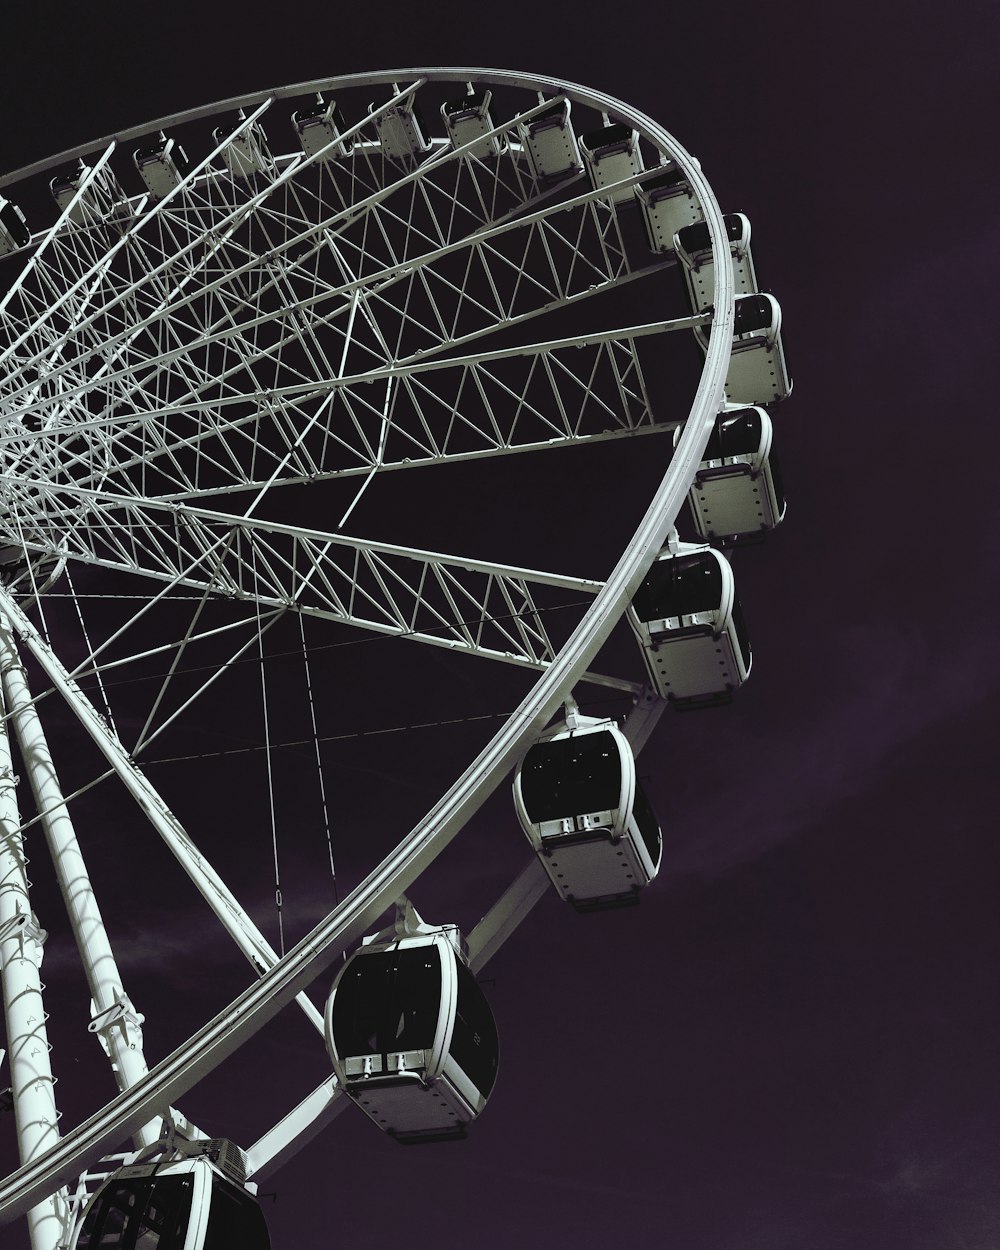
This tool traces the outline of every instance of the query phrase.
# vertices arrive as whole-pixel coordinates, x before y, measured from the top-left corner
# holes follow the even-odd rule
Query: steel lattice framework
[[[119,1097],[60,1138],[55,1126],[0,1189],[3,1218],[32,1211],[34,1247],[52,1246],[60,1189],[161,1116],[183,1123],[170,1106],[295,997],[315,1025],[318,1016],[304,989],[433,862],[582,680],[636,697],[629,733],[638,750],[663,707],[633,675],[590,670],[673,525],[722,403],[734,321],[732,279],[722,215],[700,168],[663,128],[617,99],[540,76],[468,69],[398,71],[298,85],[161,120],[0,179],[5,196],[79,157],[87,163],[53,221],[34,233],[0,306],[0,550],[12,552],[0,598],[0,641],[43,679],[33,695],[5,684],[7,712],[19,734],[50,690],[60,695],[103,763],[77,793],[114,774],[134,798],[256,971],[250,988],[158,1066],[119,1075]],[[263,636],[296,615],[511,664],[538,679],[503,728],[389,856],[298,944],[279,957],[140,767],[144,753],[248,655],[264,659]],[[667,433],[684,424],[663,479],[613,569],[586,578],[352,535],[345,529],[372,483],[388,474]],[[710,230],[716,276],[715,309],[694,315],[668,295],[662,276],[674,254],[636,246],[625,202],[667,168],[681,171]],[[582,165],[555,179],[540,176],[525,149],[526,128],[562,102],[636,128],[648,167],[608,188],[593,186]],[[490,84],[511,108],[499,123],[466,144],[433,137],[423,150],[393,156],[382,125],[421,92],[471,80]],[[127,191],[128,145],[173,127],[206,131],[198,157],[161,199]],[[323,150],[277,152],[262,139],[264,122],[277,134],[279,102],[335,91],[347,122]],[[328,1080],[250,1149],[250,1171],[263,1176],[340,1105]],[[678,379],[679,404],[660,403],[662,335],[712,322],[713,331],[697,385]],[[470,937],[474,968],[482,965],[542,890],[534,859]],[[31,910],[13,867],[0,881],[0,957],[13,967],[11,918]],[[47,827],[66,795],[37,788],[38,817],[0,806],[10,846],[37,820]],[[80,629],[72,637],[46,617],[67,569]],[[117,981],[91,991],[99,1010],[138,1019]],[[112,689],[160,674],[140,708]],[[210,124],[239,108],[243,117],[206,135]],[[367,113],[355,104],[365,92],[380,95]]]

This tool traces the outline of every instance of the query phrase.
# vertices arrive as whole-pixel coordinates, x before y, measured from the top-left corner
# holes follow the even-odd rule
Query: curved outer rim
[[[566,94],[571,99],[622,118],[679,165],[702,207],[711,237],[716,279],[715,315],[705,362],[684,429],[664,476],[638,528],[604,586],[567,643],[496,736],[396,849],[340,904],[269,971],[137,1083],[69,1133],[53,1149],[10,1174],[0,1186],[0,1222],[9,1222],[76,1177],[202,1078],[270,1020],[368,928],[412,884],[509,773],[521,753],[542,730],[601,648],[664,542],[682,506],[722,403],[732,343],[734,299],[728,240],[722,214],[711,187],[688,152],[664,127],[615,97],[547,76],[480,68],[412,68],[320,80],[233,99],[121,133],[120,142],[167,126],[264,100],[411,79],[484,82]],[[21,178],[95,149],[92,143],[20,171]]]

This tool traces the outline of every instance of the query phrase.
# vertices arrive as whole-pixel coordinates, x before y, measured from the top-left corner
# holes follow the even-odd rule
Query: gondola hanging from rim
[[[519,821],[558,893],[578,910],[589,911],[638,901],[639,891],[657,875],[662,855],[661,830],[637,779],[633,751],[614,721],[584,716],[571,703],[564,722],[547,731],[530,748],[516,769],[513,790],[515,808]]]
[[[164,1161],[139,1163],[120,1168],[110,1176],[90,1200],[71,1246],[72,1250],[190,1250],[270,1250],[269,1234],[257,1200],[243,1185],[242,1151],[220,1138],[186,1143],[181,1148],[197,1155]]]
[[[652,684],[660,695],[679,708],[692,708],[726,702],[751,673],[752,653],[730,563],[722,553],[705,545],[681,543],[672,537],[667,547],[660,552],[637,591],[626,615],[641,645]]]
[[[341,1089],[384,1131],[405,1144],[465,1136],[467,1126],[482,1112],[495,1081],[498,1061],[498,1037],[491,1009],[466,961],[462,936],[455,925],[433,926],[425,924],[407,899],[398,903],[395,925],[368,938],[340,970],[326,1003],[325,1032],[328,1051]]]
[[[719,545],[732,546],[761,540],[785,518],[786,504],[781,470],[773,443],[773,424],[767,412],[760,406],[724,410],[718,417],[690,489],[688,499],[696,530],[701,538]],[[673,439],[676,447],[682,426],[678,428]]]

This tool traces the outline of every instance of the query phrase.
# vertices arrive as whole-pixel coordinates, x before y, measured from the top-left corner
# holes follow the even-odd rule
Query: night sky
[[[997,864],[993,788],[995,525],[984,468],[998,451],[991,394],[992,300],[1000,241],[995,211],[996,9],[984,3],[881,5],[550,6],[298,6],[260,11],[184,1],[152,16],[120,3],[60,8],[6,27],[0,165],[5,171],[144,120],[270,86],[393,66],[479,64],[551,74],[622,97],[664,124],[701,162],[723,208],[750,216],[760,285],[779,297],[794,394],[774,415],[789,504],[786,524],[734,562],[754,646],[754,674],[729,708],[664,717],[638,765],[665,832],[664,870],[636,908],[582,917],[548,895],[483,974],[502,1039],[500,1077],[488,1107],[465,1143],[403,1150],[350,1109],[262,1189],[275,1250],[365,1250],[403,1240],[414,1250],[664,1248],[697,1250],[993,1250],[1000,1242],[997,1130]],[[99,857],[131,995],[146,1016],[147,1059],[157,1061],[247,985],[247,972],[192,889],[153,890],[166,858],[121,800],[93,797]],[[464,550],[499,534],[565,551],[575,574],[607,571],[574,543],[573,510],[641,511],[661,468],[631,467],[616,445],[601,460],[573,451],[475,472],[455,492],[437,476],[366,500],[368,533],[426,507],[412,542],[502,559],[501,550]],[[346,740],[330,769],[346,879],[409,828],[449,784],[494,720]],[[336,732],[510,711],[524,683],[428,648],[378,643],[337,686]],[[268,1031],[181,1104],[198,1124],[245,1145],[325,1075],[326,1058],[314,1034],[295,1021]],[[261,765],[239,757],[149,768],[154,783],[181,788],[171,801],[196,840],[212,845],[228,801],[230,826],[217,863],[273,941],[268,839],[243,796]],[[504,786],[413,894],[425,917],[470,926],[527,856]],[[94,1109],[107,1075],[86,1026],[86,996],[57,898],[38,869],[39,916],[52,935],[43,968],[67,1122]],[[293,845],[285,854],[287,920],[297,939],[333,902]],[[0,1122],[0,1161],[13,1167],[13,1120]],[[0,1246],[23,1244],[4,1228]]]

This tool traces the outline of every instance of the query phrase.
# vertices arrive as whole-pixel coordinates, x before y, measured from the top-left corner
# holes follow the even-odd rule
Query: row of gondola
[[[333,1069],[342,1090],[377,1126],[404,1145],[459,1138],[483,1110],[496,1079],[499,1053],[497,1029],[488,1001],[468,965],[465,942],[455,925],[427,926],[407,902],[390,928],[367,938],[336,975],[325,1009],[325,1037]],[[663,850],[661,829],[639,782],[633,750],[614,720],[584,716],[571,704],[565,717],[530,746],[514,773],[513,796],[517,817],[557,894],[581,912],[633,904],[659,871]],[[193,1143],[193,1156],[120,1169],[91,1199],[74,1250],[155,1245],[161,1250],[209,1250],[213,1247],[268,1250],[268,1233],[255,1199],[240,1182],[237,1150],[231,1148],[224,1167],[214,1143]],[[629,620],[642,642],[655,686],[671,700],[709,700],[746,679],[751,658],[727,560],[714,548],[673,543],[655,562],[629,608]]]
[[[688,496],[698,543],[682,543],[674,534],[639,586],[627,613],[655,691],[677,709],[709,706],[728,700],[750,673],[753,656],[726,549],[758,539],[782,521],[786,506],[766,405],[784,398],[791,389],[780,341],[780,309],[772,296],[758,292],[751,254],[749,220],[739,213],[725,218],[737,291],[735,331],[725,410],[718,417]],[[340,1088],[378,1127],[404,1144],[461,1137],[484,1108],[497,1076],[499,1039],[491,1009],[468,964],[465,942],[455,925],[425,925],[408,902],[399,906],[394,925],[366,939],[339,971],[326,1003],[324,1036]],[[557,894],[581,912],[632,904],[660,870],[662,831],[638,780],[632,747],[614,720],[584,716],[570,703],[565,716],[530,747],[514,772],[513,803],[520,824]],[[232,1165],[197,1143],[192,1156],[120,1169],[90,1202],[75,1250],[156,1245],[159,1250],[208,1250],[213,1246],[266,1250],[270,1242],[259,1208]],[[677,253],[694,313],[711,310],[714,286],[710,240],[697,201],[679,170],[669,169],[652,179],[610,192],[616,204],[638,204],[652,249]],[[608,186],[643,172],[636,131],[612,123],[577,140],[569,124],[570,104],[564,100],[537,114],[521,135],[536,176],[552,180],[578,172],[582,156],[595,187]],[[470,144],[470,156],[487,160],[501,151],[489,112],[490,92],[470,93],[441,107],[453,144]],[[431,149],[417,106],[409,97],[375,122],[383,152],[405,163]],[[334,159],[348,154],[335,104],[319,98],[292,118],[304,151]],[[135,158],[151,196],[165,196],[183,175],[187,157],[163,134]],[[268,159],[262,130],[256,124],[226,150],[232,174],[248,177]],[[694,332],[704,351],[711,331],[707,323]],[[7,225],[10,206],[0,200],[0,223]]]

